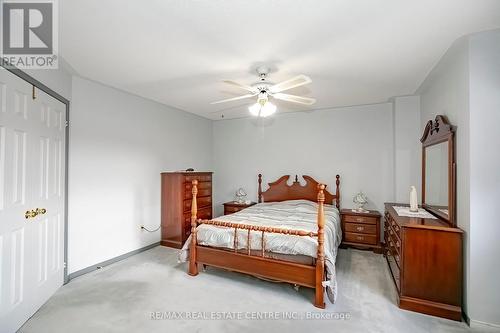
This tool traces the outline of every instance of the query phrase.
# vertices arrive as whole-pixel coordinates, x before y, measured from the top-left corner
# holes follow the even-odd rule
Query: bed
[[[335,302],[336,289],[335,261],[338,247],[341,241],[341,234],[339,213],[340,191],[339,193],[340,175],[336,175],[336,187],[335,196],[326,190],[326,185],[319,183],[311,177],[304,175],[305,185],[301,185],[296,175],[292,185],[287,185],[290,176],[286,175],[271,183],[266,191],[262,191],[262,175],[258,175],[258,204],[233,214],[223,216],[210,220],[197,219],[197,181],[193,179],[191,214],[191,235],[181,251],[181,259],[189,260],[188,274],[194,276],[198,274],[198,265],[211,266],[248,274],[261,278],[284,282],[315,289],[314,306],[325,309],[324,297],[325,289],[330,301]]]

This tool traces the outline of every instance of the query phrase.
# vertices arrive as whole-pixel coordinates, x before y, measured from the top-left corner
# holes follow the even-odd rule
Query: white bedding
[[[306,200],[292,200],[281,202],[261,203],[250,207],[236,213],[219,217],[214,220],[245,224],[255,224],[255,225],[317,232],[317,203]],[[327,294],[331,302],[335,302],[337,291],[335,264],[337,249],[340,244],[342,236],[338,209],[331,205],[325,205],[325,240],[324,244],[325,254],[325,262],[327,273],[326,279],[323,283],[327,290]],[[265,233],[265,247],[266,251],[283,254],[304,255],[316,258],[317,253],[317,238],[306,236],[294,236],[272,233]],[[202,224],[197,227],[197,244],[216,247],[234,248],[234,229]],[[251,231],[251,250],[261,250],[261,232]],[[238,248],[247,249],[247,230],[238,230]],[[181,249],[179,260],[184,262],[188,259],[189,238]]]

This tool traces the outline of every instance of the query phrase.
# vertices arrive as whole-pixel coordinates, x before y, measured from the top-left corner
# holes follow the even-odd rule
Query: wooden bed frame
[[[212,220],[197,219],[197,180],[192,180],[191,233],[191,238],[188,274],[194,276],[198,274],[198,264],[212,266],[252,275],[261,278],[265,278],[290,283],[315,289],[315,298],[314,305],[319,308],[325,308],[324,297],[324,288],[322,284],[325,274],[324,237],[324,226],[325,222],[324,209],[324,203],[333,204],[339,209],[340,197],[339,185],[341,176],[336,175],[336,194],[333,195],[326,190],[326,185],[319,183],[311,177],[304,175],[305,186],[300,185],[297,175],[291,186],[287,184],[290,175],[281,176],[277,181],[269,183],[269,189],[262,191],[262,175],[258,174],[258,201],[273,202],[302,199],[318,202],[318,211],[317,220],[318,228],[317,232],[259,226],[250,224],[241,224]],[[288,235],[318,237],[317,255],[315,264],[309,265],[265,257],[265,233],[279,233]],[[242,253],[238,250],[237,237],[235,237],[233,250],[197,245],[197,227],[200,223],[234,229],[235,235],[239,229],[247,230],[247,253]],[[250,243],[251,231],[261,232],[261,256],[251,255]]]

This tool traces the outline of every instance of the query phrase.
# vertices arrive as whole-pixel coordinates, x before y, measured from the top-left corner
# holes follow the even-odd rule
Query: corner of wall
[[[421,165],[420,144],[419,140],[420,136],[420,96],[416,95],[409,95],[407,96],[398,96],[391,99],[393,103],[393,145],[394,175],[394,200],[397,202],[408,202],[409,198],[409,189],[411,185],[416,186],[418,193],[421,193],[421,180],[420,169]]]

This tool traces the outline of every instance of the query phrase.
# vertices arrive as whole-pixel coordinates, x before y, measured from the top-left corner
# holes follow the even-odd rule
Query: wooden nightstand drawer
[[[235,213],[247,208],[256,204],[255,202],[251,202],[247,204],[240,204],[236,202],[232,201],[231,202],[227,202],[223,204],[224,206],[224,215]]]
[[[343,247],[353,247],[363,249],[371,249],[376,253],[383,253],[383,248],[380,242],[380,221],[381,215],[378,211],[372,210],[364,212],[357,212],[350,209],[342,209],[341,213],[343,237],[342,244]],[[387,238],[389,238],[389,234],[387,234]]]
[[[376,224],[378,220],[378,218],[374,217],[361,216],[351,215],[347,215],[347,213],[344,217],[344,221],[347,222],[359,223],[372,224]]]
[[[360,233],[367,234],[371,234],[375,235],[377,230],[376,225],[367,224],[349,223],[345,223],[345,231],[348,232]]]
[[[227,206],[229,207],[225,207],[224,211],[225,215],[237,212],[242,210],[244,208],[232,206]]]
[[[359,234],[360,233],[345,232],[345,241],[347,242],[358,243],[374,245],[377,245],[377,235]]]

